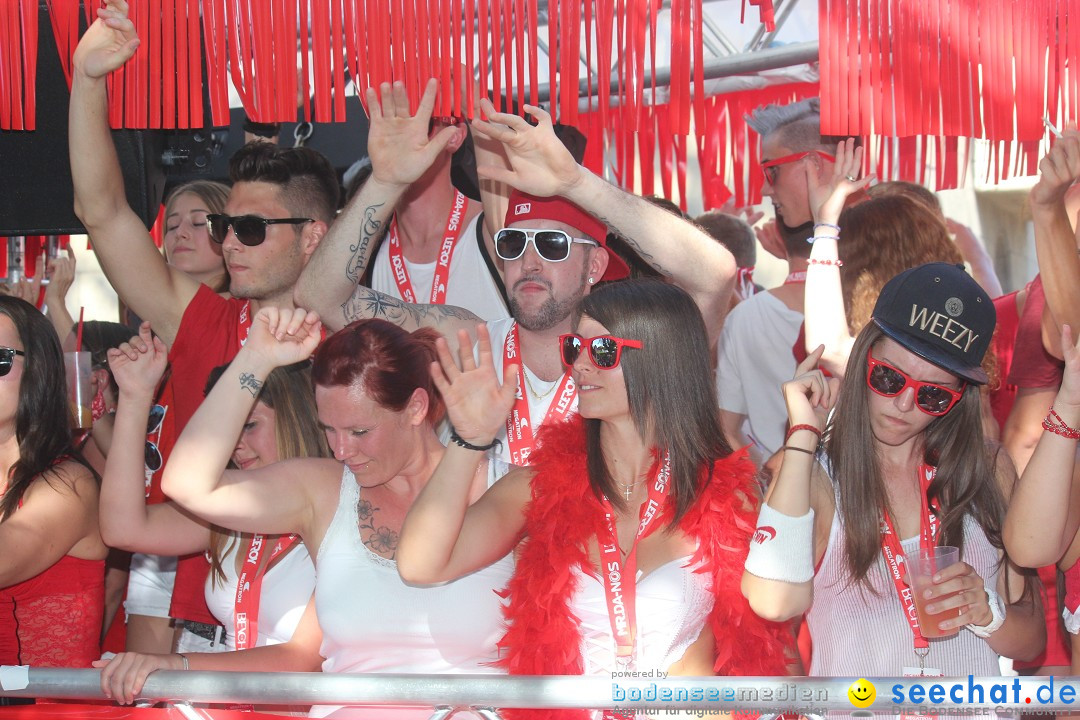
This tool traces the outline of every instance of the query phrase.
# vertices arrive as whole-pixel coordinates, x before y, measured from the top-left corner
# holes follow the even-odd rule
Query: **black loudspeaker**
[[[0,131],[0,236],[21,235],[80,234],[86,232],[75,215],[68,145],[68,114],[69,96],[45,0],[40,1],[39,15],[36,131]],[[124,176],[127,198],[131,206],[149,228],[156,218],[165,183],[161,159],[164,146],[164,137],[161,131],[122,130],[112,132]]]

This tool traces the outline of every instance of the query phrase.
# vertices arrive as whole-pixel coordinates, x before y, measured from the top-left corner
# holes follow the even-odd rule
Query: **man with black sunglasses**
[[[539,108],[525,106],[535,125],[518,116],[498,112],[485,98],[480,107],[489,120],[473,120],[473,134],[501,143],[510,166],[480,165],[480,180],[503,183],[515,189],[506,209],[505,229],[496,233],[495,246],[510,299],[512,318],[488,323],[498,367],[518,363],[519,405],[509,419],[502,451],[504,459],[526,465],[535,427],[549,418],[564,416],[576,407],[576,391],[560,359],[558,337],[572,330],[572,310],[596,282],[627,277],[626,264],[606,248],[608,229],[624,237],[632,250],[696,300],[714,342],[725,314],[735,274],[735,263],[730,253],[689,222],[623,191],[580,166],[556,136],[550,116]],[[370,243],[380,234],[405,189],[392,178],[401,166],[422,157],[427,141],[427,114],[423,102],[416,116],[410,115],[401,91],[385,85],[379,98],[369,91],[371,177],[345,210],[306,268],[297,287],[297,305],[316,310],[332,330],[360,318],[379,317],[409,329],[431,326],[444,334],[453,349],[457,347],[461,329],[471,334],[480,319],[467,311],[447,305],[409,304],[357,284],[356,268],[366,266]],[[399,131],[392,146],[380,135],[391,128]]]
[[[339,186],[334,169],[322,155],[305,147],[284,149],[260,141],[245,146],[230,159],[230,173],[233,183],[225,209],[207,222],[212,239],[221,245],[230,280],[228,299],[167,264],[143,224],[127,203],[123,178],[107,121],[106,77],[132,57],[139,43],[125,3],[111,0],[98,10],[98,17],[80,41],[74,57],[69,132],[76,213],[88,231],[105,274],[124,303],[152,325],[154,332],[170,346],[173,436],[180,432],[202,400],[202,391],[211,368],[229,362],[246,339],[252,318],[262,306],[293,307],[293,285],[332,221],[338,205]],[[195,623],[212,645],[220,639],[220,627],[205,608],[202,586],[207,566],[201,555],[180,562],[170,615]],[[156,444],[165,462],[175,437],[164,436]]]

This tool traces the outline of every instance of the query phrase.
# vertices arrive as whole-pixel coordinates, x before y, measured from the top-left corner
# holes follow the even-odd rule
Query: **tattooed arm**
[[[372,163],[372,174],[334,223],[312,256],[298,281],[294,296],[296,305],[318,311],[328,329],[336,331],[356,317],[369,317],[373,315],[360,315],[349,318],[342,313],[366,269],[376,241],[385,230],[396,205],[410,184],[419,178],[433,163],[454,135],[454,128],[447,128],[430,138],[428,126],[435,100],[437,84],[432,79],[427,86],[415,115],[409,115],[409,102],[402,83],[382,84],[381,103],[373,88],[366,91],[370,117],[368,153]]]
[[[499,112],[486,99],[481,102],[489,121],[474,120],[472,129],[503,142],[512,170],[486,165],[477,168],[481,177],[510,184],[520,190],[538,196],[562,195],[606,224],[611,231],[625,238],[629,246],[644,260],[692,296],[702,312],[711,340],[715,342],[728,306],[736,271],[735,259],[725,248],[691,223],[611,184],[579,165],[555,135],[550,115],[538,108],[526,105],[525,110],[539,123],[534,127],[519,116]]]
[[[421,327],[430,327],[443,334],[456,354],[458,346],[458,330],[464,330],[472,334],[477,324],[485,321],[467,309],[452,305],[412,304],[364,286],[357,285],[347,300],[338,308],[343,326],[362,318],[377,318],[387,320],[411,332]]]

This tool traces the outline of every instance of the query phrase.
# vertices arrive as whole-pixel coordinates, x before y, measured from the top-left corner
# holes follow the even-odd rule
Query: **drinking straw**
[[[80,307],[79,318],[77,328],[77,333],[75,351],[77,352],[81,351],[81,347],[83,331],[83,325],[84,307]]]

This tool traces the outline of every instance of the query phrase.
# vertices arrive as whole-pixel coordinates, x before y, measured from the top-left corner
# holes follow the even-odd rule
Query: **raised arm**
[[[1077,440],[1064,433],[1044,431],[1013,493],[1003,528],[1003,541],[1011,559],[1020,566],[1033,568],[1056,563],[1066,552],[1080,528],[1080,479],[1076,472]],[[1052,406],[1057,418],[1051,414],[1047,419],[1056,427],[1080,428],[1080,344],[1074,344],[1070,326],[1066,325],[1062,331],[1061,344],[1066,349],[1063,381]]]
[[[132,57],[140,42],[127,15],[128,5],[124,0],[108,0],[97,12],[99,16],[80,41],[73,58],[73,79],[69,113],[70,156],[75,195],[75,211],[91,237],[103,271],[123,302],[141,317],[150,320],[158,333],[170,344],[174,338],[185,308],[198,289],[198,283],[187,275],[170,267],[154,245],[145,227],[127,202],[122,173],[110,132],[107,115],[106,77]]]
[[[577,163],[555,134],[550,114],[539,108],[525,104],[524,109],[538,124],[534,126],[516,115],[497,112],[487,99],[481,103],[488,120],[473,120],[473,129],[503,143],[511,169],[489,165],[477,168],[481,177],[510,185],[523,192],[542,197],[560,195],[573,202],[606,224],[610,230],[622,236],[640,257],[692,296],[703,314],[712,342],[716,340],[728,307],[736,271],[735,259],[725,248],[691,223],[605,181]]]
[[[73,250],[70,246],[66,250],[67,257],[58,257],[49,261],[44,269],[49,282],[46,286],[45,295],[45,302],[48,316],[62,343],[67,337],[75,323],[66,305],[66,298],[74,279],[76,267],[76,262]]]
[[[314,468],[328,461],[301,459],[281,462],[256,470],[226,470],[235,442],[265,380],[274,368],[301,361],[310,356],[319,341],[320,325],[317,315],[301,309],[293,310],[265,307],[256,314],[246,343],[189,422],[177,440],[163,474],[162,490],[187,511],[214,524],[240,531],[276,534],[304,533],[311,528],[314,485],[310,478]]]
[[[468,501],[470,485],[485,454],[460,444],[459,440],[475,448],[488,446],[498,433],[513,404],[516,388],[517,365],[507,366],[501,384],[494,369],[490,340],[485,325],[478,326],[478,359],[474,360],[463,336],[460,340],[459,364],[455,363],[445,340],[440,339],[437,344],[440,362],[432,365],[433,379],[444,400],[455,434],[435,472],[411,506],[403,526],[395,559],[402,578],[408,583],[427,584],[452,580],[486,566],[504,556],[520,538],[524,523],[523,510],[530,497],[529,480],[532,474],[526,469],[515,469],[499,480],[478,500],[470,506]]]
[[[822,365],[837,377],[843,377],[854,337],[851,333],[845,309],[840,273],[840,260],[838,253],[839,219],[847,197],[866,186],[870,178],[853,181],[847,178],[857,178],[861,172],[863,149],[854,147],[854,139],[849,139],[838,144],[833,176],[827,184],[822,184],[815,173],[807,167],[806,173],[810,203],[815,223],[813,244],[806,274],[804,313],[806,347],[808,351],[823,345]]]
[[[319,314],[328,328],[335,331],[357,319],[375,317],[391,321],[410,331],[422,326],[432,326],[445,332],[444,322],[453,320],[463,312],[459,308],[409,304],[359,285],[373,252],[375,242],[384,232],[395,207],[407,188],[429,168],[454,135],[454,128],[446,128],[429,139],[428,128],[436,96],[437,82],[429,80],[415,116],[411,114],[403,83],[382,84],[381,103],[373,88],[367,91],[370,120],[367,151],[372,162],[372,174],[333,224],[302,273],[294,295],[297,305],[310,308]],[[467,321],[470,325],[475,322],[470,312]],[[451,321],[450,334],[458,328]]]
[[[1075,232],[1071,226],[1065,205],[1065,196],[1071,186],[1080,176],[1080,131],[1067,129],[1040,163],[1040,178],[1029,194],[1039,267],[1046,295],[1047,323],[1044,323],[1044,344],[1049,352],[1059,358],[1063,358],[1063,349],[1058,344],[1062,325],[1067,324],[1074,328],[1080,328],[1080,263]]]
[[[103,540],[110,546],[129,551],[172,556],[204,551],[209,545],[210,533],[209,527],[184,513],[171,503],[147,505],[145,501],[145,442],[147,419],[151,412],[155,390],[167,364],[167,348],[160,338],[153,337],[148,322],[143,322],[138,335],[118,348],[109,350],[108,356],[110,368],[120,388],[111,449],[108,455],[102,480],[99,508],[99,522]]]
[[[746,563],[741,585],[743,593],[756,613],[763,618],[778,621],[794,618],[808,610],[812,603],[814,566],[824,551],[824,542],[818,525],[831,520],[831,512],[826,512],[828,495],[816,491],[817,470],[816,453],[826,413],[834,405],[839,388],[839,380],[825,377],[816,367],[822,351],[820,346],[797,368],[795,379],[784,384],[783,389],[792,430],[785,444],[781,467],[768,491],[758,517],[758,530]]]

